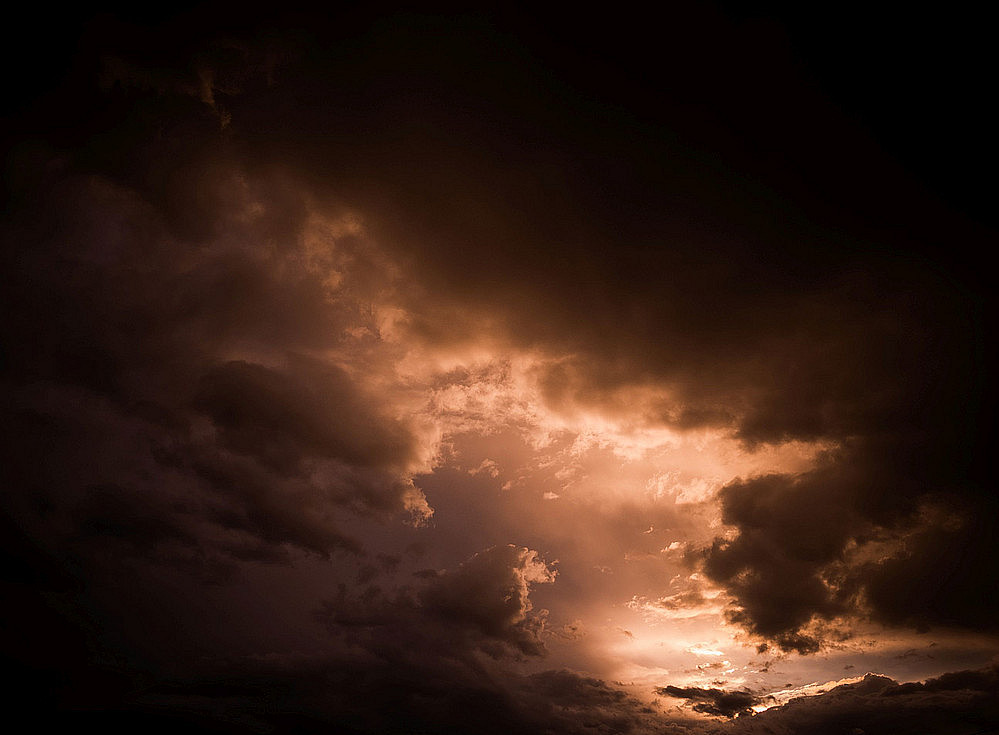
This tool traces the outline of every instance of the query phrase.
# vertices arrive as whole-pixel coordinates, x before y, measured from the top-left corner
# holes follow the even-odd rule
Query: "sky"
[[[751,13],[725,3],[685,2],[656,9],[460,5],[250,9],[234,4],[80,7],[57,19],[40,6],[6,29],[0,282],[2,650],[10,711],[47,727],[91,725],[109,732],[428,734],[843,734],[999,732],[999,513],[991,464],[995,433],[993,273],[985,254],[996,248],[994,115],[987,101],[993,59],[982,18],[961,11],[763,4]]]

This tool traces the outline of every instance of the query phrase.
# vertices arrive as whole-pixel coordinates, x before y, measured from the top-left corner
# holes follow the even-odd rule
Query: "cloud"
[[[532,609],[528,595],[530,584],[555,582],[556,572],[537,558],[537,552],[525,548],[508,545],[500,547],[493,547],[472,557],[453,572],[443,574],[420,595],[421,603],[428,609],[444,619],[471,626],[478,635],[503,641],[526,654],[539,655],[545,651],[539,635],[544,623],[544,616],[528,616]]]
[[[113,180],[113,176],[68,170],[58,155],[48,149],[41,179],[31,180],[17,213],[3,222],[5,242],[30,243],[30,247],[4,249],[2,349],[3,458],[5,492],[0,507],[5,523],[20,530],[3,561],[19,559],[31,582],[3,581],[22,640],[5,636],[4,657],[14,669],[34,672],[24,679],[24,698],[52,711],[68,711],[88,699],[119,696],[141,672],[195,671],[206,661],[257,646],[283,648],[290,637],[317,635],[305,610],[330,582],[357,577],[359,567],[393,551],[368,542],[358,524],[402,526],[425,524],[434,512],[411,478],[425,451],[415,428],[380,384],[385,374],[371,368],[372,341],[360,346],[345,330],[368,325],[358,303],[369,297],[364,284],[345,276],[351,290],[332,294],[317,260],[350,254],[363,270],[362,244],[337,217],[310,218],[303,200],[276,176],[251,177],[237,167],[191,155],[160,191]],[[275,594],[266,569],[281,569],[288,582]],[[197,193],[190,210],[180,206],[184,190]]]
[[[405,655],[413,657],[443,655],[471,661],[474,652],[482,652],[495,659],[544,656],[547,652],[542,638],[548,610],[534,611],[528,594],[534,585],[554,583],[556,572],[538,558],[537,552],[523,547],[507,545],[491,547],[475,554],[453,570],[422,570],[413,575],[423,583],[415,590],[405,586],[393,592],[371,584],[358,593],[341,584],[337,597],[324,601],[317,613],[318,618],[333,635],[348,634],[355,645],[365,636],[374,649],[393,641]]]
[[[836,732],[873,733],[891,730],[931,733],[952,733],[959,735],[987,732],[999,725],[999,708],[996,704],[997,674],[994,667],[975,671],[954,672],[925,682],[899,683],[880,675],[868,674],[859,682],[837,686],[825,694],[795,699],[784,705],[767,710],[751,718],[740,718],[732,729],[736,733],[788,733],[807,732],[819,735]]]
[[[837,559],[846,541],[856,529],[856,521],[840,498],[824,488],[825,492],[810,489],[821,485],[821,481],[810,475],[800,478],[772,475],[728,485],[720,491],[724,522],[739,527],[739,535],[731,541],[717,540],[706,556],[705,570],[712,579],[723,584],[736,597],[738,608],[733,614],[734,619],[765,638],[781,637],[781,644],[805,652],[814,652],[817,643],[806,636],[795,635],[816,615],[833,616],[844,609],[844,603],[835,599],[835,591],[826,584],[821,575],[826,565]]]
[[[942,477],[936,486],[929,468],[914,476],[912,467],[883,467],[889,460],[869,457],[865,451],[848,451],[828,457],[819,469],[797,475],[768,475],[732,482],[719,491],[724,521],[739,530],[733,538],[719,539],[705,552],[703,568],[710,578],[724,585],[737,601],[729,616],[752,632],[799,653],[815,652],[821,644],[815,622],[869,619],[881,624],[922,629],[934,627],[990,630],[994,627],[986,612],[996,602],[986,581],[995,571],[988,548],[992,544],[991,500],[966,491],[957,494]]]
[[[404,587],[392,593],[372,584],[358,595],[342,584],[337,597],[324,602],[317,613],[318,618],[332,635],[347,635],[354,645],[365,639],[374,650],[390,644],[399,646],[399,655],[416,658],[443,655],[470,662],[477,651],[495,659],[544,656],[547,652],[542,637],[547,615],[547,610],[534,611],[529,596],[532,585],[553,583],[557,574],[538,558],[537,552],[523,547],[507,545],[491,547],[475,554],[453,570],[423,570],[414,575],[423,582],[416,590]]]
[[[863,620],[889,626],[995,632],[997,555],[991,466],[993,332],[987,270],[969,267],[994,237],[934,200],[815,88],[780,41],[705,8],[678,9],[665,44],[661,25],[577,14],[570,20],[528,13],[378,15],[359,8],[312,18],[250,17],[207,5],[183,14],[150,9],[147,22],[101,17],[49,36],[52,59],[75,60],[44,90],[18,79],[6,126],[0,344],[5,525],[19,530],[6,554],[22,562],[4,590],[29,640],[11,645],[42,710],[92,698],[141,719],[188,708],[212,728],[303,729],[334,723],[359,731],[662,731],[672,727],[597,677],[565,670],[528,675],[512,662],[542,656],[545,626],[582,620],[589,635],[564,637],[566,660],[611,669],[595,619],[608,610],[699,626],[731,597],[730,618],[761,644],[814,653]],[[706,713],[738,713],[741,700],[707,689],[690,699]],[[141,702],[133,697],[138,680],[157,682]],[[327,598],[318,633],[309,609]],[[643,631],[620,618],[634,641],[644,646]],[[542,560],[559,557],[559,585]],[[691,583],[693,570],[723,590]]]
[[[390,20],[385,34],[409,39],[411,52],[434,72],[418,78],[375,74],[359,55],[336,69],[338,103],[312,105],[308,94],[270,93],[289,106],[247,105],[241,123],[248,156],[266,164],[278,158],[318,188],[348,199],[370,217],[372,232],[396,261],[407,264],[408,287],[397,293],[398,333],[438,355],[477,349],[538,356],[529,384],[551,416],[608,416],[632,427],[719,431],[736,439],[748,453],[799,441],[831,452],[812,472],[743,477],[719,496],[738,539],[710,551],[710,567],[740,601],[736,620],[799,651],[816,650],[804,629],[813,618],[871,615],[888,623],[889,575],[905,575],[904,564],[841,568],[850,545],[903,535],[920,524],[925,504],[952,502],[971,518],[993,516],[985,463],[988,343],[983,283],[966,269],[963,257],[982,236],[951,218],[947,227],[889,166],[860,183],[852,170],[871,171],[862,142],[843,146],[843,161],[823,161],[823,172],[836,169],[836,207],[861,208],[882,225],[837,227],[815,193],[738,174],[738,154],[721,134],[711,140],[732,170],[708,165],[686,134],[660,135],[677,116],[654,117],[653,128],[636,130],[626,118],[566,97],[494,28],[471,26],[461,42],[479,39],[469,53],[487,68],[509,68],[503,84],[448,64],[420,38]],[[835,111],[814,99],[815,107],[794,105],[767,130],[743,131],[778,146],[805,130],[824,130]],[[974,625],[981,616],[956,609],[985,574],[936,599],[921,599],[915,584],[905,583],[926,624]],[[501,408],[490,393],[461,417],[466,427],[488,423]],[[989,535],[969,522],[953,533],[967,547],[984,550]],[[273,136],[289,109],[311,135]],[[745,120],[740,108],[727,110],[723,94],[714,101],[723,120]],[[678,82],[666,73],[648,82],[679,95]],[[365,104],[364,82],[381,94],[382,105]],[[757,513],[741,502],[758,490],[764,495]],[[392,65],[383,47],[373,43],[368,52]],[[627,135],[605,137],[595,131],[627,129]],[[441,398],[470,395],[453,385]],[[452,130],[447,143],[432,131]],[[580,318],[580,294],[585,294],[586,316]],[[838,168],[854,155],[857,167]],[[320,43],[313,63],[324,62]],[[441,19],[422,18],[429,29]],[[461,109],[460,121],[444,112]]]
[[[220,434],[220,444],[229,451],[254,457],[274,471],[285,474],[300,474],[305,457],[320,457],[338,460],[357,467],[404,466],[411,454],[410,439],[403,427],[373,413],[375,408],[358,395],[358,388],[340,368],[315,360],[293,356],[287,373],[244,361],[231,361],[214,368],[204,376],[193,404],[209,415]]]
[[[616,732],[643,735],[699,732],[697,725],[673,723],[603,681],[564,670],[554,670],[497,680],[450,664],[445,660],[415,668],[394,668],[385,661],[347,656],[301,656],[240,662],[202,679],[165,681],[97,713],[74,713],[75,719],[103,723],[127,722],[163,728],[181,722],[198,732],[265,732],[292,728],[301,733],[332,732],[357,734],[422,732],[442,727],[457,733],[545,732],[564,735]]]
[[[744,716],[753,714],[752,706],[761,701],[758,697],[747,691],[726,691],[715,688],[685,687],[670,686],[655,688],[656,694],[687,700],[692,703],[695,711],[706,714],[728,717]]]

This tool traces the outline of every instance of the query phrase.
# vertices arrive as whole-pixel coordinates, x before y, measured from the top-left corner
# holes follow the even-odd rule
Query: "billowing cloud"
[[[342,584],[337,597],[322,602],[317,617],[331,634],[346,637],[355,645],[370,636],[369,645],[378,648],[392,640],[406,656],[442,656],[471,661],[475,652],[482,652],[495,659],[526,656],[540,657],[546,654],[542,633],[545,626],[547,610],[534,611],[529,597],[530,589],[534,584],[549,584],[555,580],[556,572],[538,558],[536,551],[508,545],[491,547],[477,553],[453,570],[423,570],[413,575],[423,583],[416,589],[406,586],[396,591],[383,589],[374,583],[357,594]]]
[[[352,317],[351,308],[326,297],[322,274],[290,254],[303,245],[289,242],[287,255],[268,253],[272,244],[249,224],[235,225],[249,208],[255,220],[269,216],[237,191],[231,208],[214,214],[244,233],[202,243],[180,242],[165,231],[158,213],[133,192],[97,179],[67,179],[62,188],[76,204],[50,234],[40,236],[30,254],[9,266],[24,277],[5,297],[20,308],[7,330],[8,345],[18,345],[8,366],[12,380],[25,384],[12,407],[24,419],[12,438],[12,461],[23,488],[38,487],[57,505],[80,494],[83,487],[117,485],[119,502],[156,503],[173,495],[174,507],[187,506],[158,516],[187,516],[186,528],[200,522],[251,531],[277,543],[289,542],[323,553],[346,543],[324,502],[362,512],[428,512],[406,474],[418,451],[411,428],[379,407],[359,380],[348,375],[329,354],[344,349],[342,332]],[[40,465],[34,460],[42,453],[50,460]]]
[[[544,616],[529,616],[532,606],[528,597],[529,585],[533,583],[549,583],[555,581],[555,572],[537,558],[537,552],[508,545],[503,547],[493,547],[472,557],[454,572],[442,574],[421,596],[422,604],[445,619],[470,625],[482,636],[503,640],[526,654],[539,655],[545,650],[538,634],[544,623]]]
[[[936,626],[981,630],[993,628],[983,609],[991,605],[988,580],[996,570],[984,548],[991,543],[991,500],[978,494],[977,485],[956,490],[946,478],[937,478],[918,460],[890,472],[882,465],[898,463],[898,456],[869,458],[862,452],[849,452],[828,459],[823,467],[798,475],[770,475],[735,481],[719,491],[724,521],[739,529],[735,538],[717,540],[706,553],[704,569],[710,577],[726,586],[737,600],[730,616],[753,632],[796,651],[815,651],[820,642],[805,631],[813,622],[844,617],[923,629]]]

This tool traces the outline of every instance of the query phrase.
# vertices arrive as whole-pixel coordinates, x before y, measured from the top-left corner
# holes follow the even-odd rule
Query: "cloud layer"
[[[976,732],[995,723],[993,668],[972,671],[996,646],[997,511],[990,468],[994,349],[990,273],[973,265],[995,234],[897,161],[800,66],[792,29],[694,3],[672,9],[668,23],[547,12],[395,13],[349,7],[327,15],[249,17],[221,5],[76,18],[71,44],[59,33],[5,102],[0,363],[5,599],[10,600],[4,660],[23,675],[15,696],[58,719],[85,716],[113,727],[195,727],[218,732],[342,729],[346,732],[715,732],[875,730],[920,720],[930,731]],[[883,655],[960,637],[980,649],[943,665],[969,670],[905,684],[877,674],[752,716],[783,684],[838,678],[848,655]]]

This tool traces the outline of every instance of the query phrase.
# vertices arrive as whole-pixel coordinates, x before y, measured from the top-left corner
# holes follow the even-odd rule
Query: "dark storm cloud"
[[[178,240],[165,231],[158,211],[136,193],[93,178],[67,178],[57,187],[68,202],[51,218],[26,223],[12,232],[33,246],[8,259],[8,274],[20,276],[4,297],[14,316],[5,325],[9,406],[19,422],[12,426],[10,471],[20,475],[11,502],[38,490],[57,508],[89,486],[117,486],[138,505],[171,497],[164,517],[189,517],[188,528],[202,521],[261,535],[272,543],[292,543],[321,553],[349,545],[321,504],[329,502],[363,512],[391,513],[404,510],[404,497],[413,491],[401,474],[414,449],[407,427],[382,414],[361,388],[338,367],[303,353],[338,346],[342,327],[353,317],[352,306],[331,303],[321,283],[324,275],[274,250],[270,238],[231,221],[227,234],[204,244]],[[212,216],[237,219],[249,203],[237,177],[227,182],[236,200]],[[266,200],[263,216],[288,217],[290,233],[301,227],[280,201]],[[202,171],[212,185],[223,186],[211,169]],[[281,244],[290,253],[301,245],[294,238]],[[243,351],[250,359],[226,359]],[[214,429],[200,427],[206,418]]]
[[[820,575],[826,566],[839,557],[848,538],[857,531],[857,517],[850,513],[850,507],[819,478],[790,478],[780,475],[772,475],[725,487],[721,492],[724,522],[740,528],[739,537],[729,542],[717,541],[708,554],[705,569],[711,578],[722,583],[736,596],[739,606],[734,618],[754,632],[771,639],[780,638],[780,645],[804,653],[816,650],[817,642],[796,632],[816,614],[834,615],[843,610],[843,601],[838,601]],[[800,486],[810,481],[811,493]]]
[[[282,148],[305,174],[340,193],[350,190],[361,208],[372,212],[376,236],[410,265],[421,292],[409,301],[411,335],[441,346],[469,341],[482,323],[514,345],[564,357],[539,368],[539,382],[553,410],[624,411],[618,391],[636,385],[661,385],[669,395],[642,405],[643,419],[682,428],[728,429],[750,449],[791,441],[822,442],[833,449],[815,471],[798,477],[746,478],[721,493],[726,519],[741,535],[707,552],[708,571],[736,595],[735,621],[794,650],[813,651],[819,643],[800,630],[814,617],[859,614],[894,622],[892,586],[906,590],[907,605],[923,623],[978,628],[986,602],[972,601],[993,575],[991,533],[977,519],[995,516],[986,461],[992,394],[987,377],[993,359],[987,276],[967,267],[990,234],[934,201],[770,50],[765,53],[735,27],[694,14],[682,19],[692,34],[654,60],[641,46],[603,67],[570,46],[574,70],[486,22],[462,21],[456,48],[475,63],[456,69],[430,42],[443,21],[435,16],[387,20],[376,37],[362,37],[338,70],[342,105],[293,107],[305,131],[335,131],[320,144],[310,134]],[[917,583],[918,565],[898,561],[861,567],[848,548],[906,536],[914,558],[928,558],[934,519],[922,513],[927,504],[954,508],[962,527],[943,534],[986,561],[928,584]],[[717,33],[741,56],[733,67],[702,66],[691,80],[680,71],[705,56],[698,44]],[[266,158],[276,122],[266,106],[245,110],[245,134]],[[306,159],[353,160],[363,156],[368,179],[327,177]],[[755,120],[740,105],[740,83],[772,104]],[[621,108],[567,92],[589,71],[600,71],[589,87]],[[758,159],[758,148],[795,159],[793,172]],[[421,73],[391,74],[397,47]],[[361,130],[394,132],[363,138]]]
[[[427,576],[414,588],[389,593],[373,585],[363,589],[343,587],[316,612],[329,633],[332,646],[327,652],[265,656],[216,663],[208,676],[162,681],[118,702],[124,711],[148,717],[160,712],[185,712],[201,726],[229,727],[236,731],[284,729],[293,723],[304,732],[410,733],[441,731],[464,733],[543,732],[574,734],[611,731],[626,733],[687,732],[661,720],[653,711],[603,681],[560,669],[525,676],[508,669],[508,662],[523,655],[534,657],[544,654],[539,634],[544,616],[532,614],[527,596],[530,579],[544,583],[543,566],[528,549],[509,546],[486,549],[455,569]]]
[[[412,589],[388,593],[373,585],[361,590],[343,587],[316,612],[331,636],[332,649],[326,652],[262,657],[218,663],[207,677],[163,681],[117,703],[132,717],[154,718],[157,712],[186,712],[200,726],[265,731],[295,726],[304,732],[400,733],[447,731],[462,733],[545,732],[570,734],[612,731],[626,733],[674,732],[671,723],[661,721],[652,710],[601,680],[560,669],[524,676],[505,668],[512,657],[541,655],[544,651],[538,634],[543,616],[533,613],[527,596],[533,583],[548,583],[550,574],[531,550],[505,545],[484,550],[454,569],[427,576]]]
[[[900,684],[887,677],[869,674],[861,681],[836,687],[825,694],[795,699],[785,705],[768,710],[752,718],[739,718],[732,731],[738,733],[844,733],[911,732],[969,735],[990,732],[999,725],[999,707],[996,696],[998,680],[995,668],[976,671],[953,672],[925,682]]]
[[[185,147],[171,162],[169,177],[139,170],[151,160],[136,145],[132,181],[112,170],[81,172],[81,157],[108,151],[100,142],[76,157],[38,143],[17,147],[6,193],[13,205],[4,223],[2,311],[3,517],[21,530],[5,553],[4,567],[25,567],[33,582],[4,581],[10,617],[20,625],[5,636],[4,655],[10,666],[32,672],[18,688],[24,701],[56,709],[101,693],[117,692],[142,671],[182,660],[194,666],[228,648],[258,613],[232,599],[216,603],[230,613],[211,612],[211,595],[239,595],[231,584],[264,565],[293,565],[305,555],[327,560],[369,553],[349,527],[352,517],[420,521],[429,510],[404,472],[416,452],[411,432],[361,385],[367,374],[349,377],[327,354],[343,349],[343,330],[358,323],[363,287],[333,299],[315,260],[351,250],[335,232],[307,255],[303,234],[307,207],[281,176],[248,177],[239,167]]]
[[[940,521],[923,525],[906,538],[906,552],[869,561],[855,569],[849,581],[862,590],[876,620],[892,626],[910,626],[923,630],[939,625],[993,632],[997,629],[995,612],[999,599],[999,593],[989,581],[999,573],[994,544],[997,530],[994,504],[969,505],[957,500],[954,506],[964,511],[955,517],[946,515]]]
[[[994,550],[995,504],[953,466],[930,464],[913,449],[882,441],[877,456],[869,456],[874,450],[847,452],[827,458],[822,468],[796,476],[774,475],[736,481],[720,491],[724,521],[740,531],[734,539],[717,541],[706,553],[704,568],[710,577],[726,586],[738,603],[730,617],[756,634],[803,653],[816,651],[821,641],[804,631],[812,620],[828,620],[859,615],[887,625],[917,628],[951,627],[994,632],[996,595],[990,581],[997,573]],[[936,450],[925,446],[925,456]]]
[[[528,617],[531,607],[528,597],[529,583],[554,581],[556,575],[536,558],[536,552],[508,545],[489,549],[476,555],[461,566],[456,572],[439,577],[421,596],[422,604],[444,619],[471,625],[479,635],[502,640],[527,655],[540,655],[545,650],[539,634],[544,622],[544,617]]]
[[[473,652],[480,651],[495,659],[514,656],[540,657],[547,653],[542,637],[547,610],[534,611],[528,595],[533,584],[554,582],[555,574],[531,549],[510,545],[491,547],[475,554],[455,569],[433,573],[431,569],[414,575],[424,582],[417,590],[406,589],[394,596],[373,584],[353,591],[342,585],[337,597],[326,602],[317,613],[319,619],[332,634],[348,634],[354,645],[364,639],[374,650],[386,646],[398,646],[397,655],[431,659],[438,656],[472,660]]]
[[[358,467],[402,465],[409,456],[409,438],[401,427],[372,415],[372,409],[359,398],[356,387],[342,370],[319,361],[295,358],[287,374],[243,361],[232,361],[212,369],[202,380],[194,405],[208,414],[220,432],[220,442],[225,448],[238,454],[254,456],[270,468],[282,474],[299,474],[302,470],[301,463],[306,456],[319,456],[337,459]]]
[[[753,714],[752,706],[761,702],[758,697],[747,691],[726,691],[715,688],[685,687],[677,687],[671,685],[654,690],[658,695],[684,699],[692,703],[694,710],[705,714],[729,717],[733,717]]]
[[[399,662],[360,656],[331,656],[245,662],[199,680],[166,682],[119,704],[120,714],[112,710],[89,716],[97,723],[118,717],[127,722],[158,723],[175,718],[208,732],[266,732],[291,730],[303,733],[409,733],[440,732],[496,734],[522,732],[576,735],[610,732],[640,735],[694,733],[703,731],[696,725],[666,721],[650,709],[602,681],[559,669],[528,676],[495,677],[442,658],[429,668],[426,660]]]

